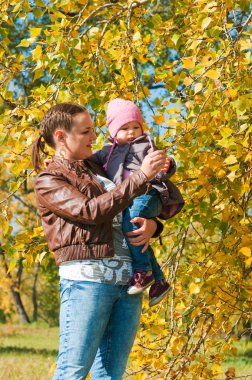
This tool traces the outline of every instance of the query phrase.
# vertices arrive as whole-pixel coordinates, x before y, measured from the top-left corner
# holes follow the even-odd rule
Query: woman
[[[39,211],[49,248],[54,252],[56,262],[59,266],[61,303],[60,310],[60,344],[54,380],[81,380],[86,378],[90,369],[92,380],[110,379],[115,380],[121,379],[126,366],[128,356],[135,337],[141,311],[141,295],[131,296],[127,294],[127,281],[131,275],[130,254],[120,229],[120,212],[128,206],[135,197],[148,191],[149,181],[161,170],[165,163],[165,152],[155,151],[146,157],[140,169],[134,173],[120,185],[116,187],[109,181],[101,168],[88,160],[92,153],[92,144],[96,139],[91,118],[86,109],[78,104],[62,103],[51,108],[44,117],[41,124],[41,132],[33,147],[33,162],[36,170],[40,170],[40,149],[42,149],[42,139],[55,150],[55,156],[46,169],[37,176],[35,188]],[[149,238],[156,229],[156,222],[137,218],[141,227],[138,231],[131,232],[131,236],[140,235],[132,241],[136,245],[144,245],[147,249]]]

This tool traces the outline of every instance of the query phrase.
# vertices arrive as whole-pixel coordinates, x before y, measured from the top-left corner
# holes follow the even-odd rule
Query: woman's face
[[[92,155],[92,144],[96,139],[96,135],[94,131],[91,117],[89,113],[85,112],[86,113],[80,113],[76,114],[73,118],[73,126],[70,132],[64,131],[64,137],[63,144],[61,140],[61,150],[64,144],[64,149],[66,156],[65,158],[69,160],[80,160],[85,159]]]

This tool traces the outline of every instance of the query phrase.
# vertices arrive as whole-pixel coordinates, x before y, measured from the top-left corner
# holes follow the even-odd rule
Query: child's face
[[[118,143],[120,144],[124,144],[128,143],[141,136],[142,134],[142,129],[140,125],[137,122],[133,121],[131,122],[129,122],[123,125],[118,132],[116,138]]]

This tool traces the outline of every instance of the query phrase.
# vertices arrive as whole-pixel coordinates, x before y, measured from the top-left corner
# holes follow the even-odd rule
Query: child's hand
[[[50,159],[45,159],[44,162],[44,167],[46,170],[48,166],[52,161],[52,159],[48,158]]]
[[[170,158],[167,157],[165,163],[164,167],[161,169],[161,172],[165,172],[164,173],[168,172],[168,171],[170,167],[171,162]]]

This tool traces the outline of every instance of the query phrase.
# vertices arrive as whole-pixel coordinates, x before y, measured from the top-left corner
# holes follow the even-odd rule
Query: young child
[[[118,98],[113,100],[108,104],[107,113],[107,123],[112,144],[108,144],[94,154],[91,159],[103,165],[109,179],[118,185],[133,172],[139,169],[143,159],[148,153],[156,149],[148,135],[143,132],[143,122],[141,113],[138,107],[131,101]],[[175,173],[176,167],[174,160],[170,157],[161,173],[151,182],[150,190],[145,194],[135,198],[131,204],[123,213],[122,229],[125,234],[138,228],[137,224],[130,222],[135,217],[141,217],[150,218],[158,216],[165,219],[171,217],[181,210],[184,204],[183,199],[178,189],[167,179]],[[145,289],[151,286],[149,294],[150,299],[149,304],[152,306],[160,302],[169,291],[170,285],[165,279],[164,275],[156,259],[152,249],[149,245],[145,253],[142,253],[143,246],[134,246],[128,242],[129,249],[132,255],[134,275],[130,278],[129,283],[128,293],[132,295],[140,293]]]

